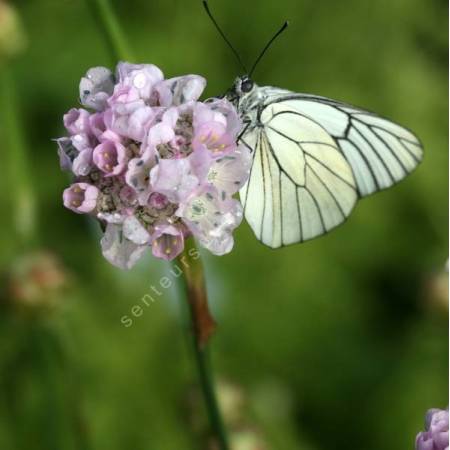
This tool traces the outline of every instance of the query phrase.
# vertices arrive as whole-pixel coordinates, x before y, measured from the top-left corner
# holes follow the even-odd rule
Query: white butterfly
[[[250,77],[260,60],[272,43],[287,27],[287,21],[264,47],[249,73],[236,79],[232,89],[224,96],[234,104],[244,124],[239,140],[254,154],[249,180],[240,192],[245,217],[259,240],[273,248],[308,240],[326,233],[346,220],[359,198],[389,187],[399,181],[416,168],[423,156],[422,144],[412,132],[373,113],[324,97],[293,92],[275,87],[258,87]],[[246,70],[238,54],[217,23],[204,0],[203,4],[209,17],[242,66]]]
[[[388,120],[374,114],[328,98],[306,94],[295,93],[275,87],[258,87],[248,76],[238,77],[226,98],[234,103],[245,125],[239,140],[253,153],[253,162],[249,180],[240,192],[245,217],[259,240],[273,248],[308,240],[326,233],[345,221],[359,198],[389,187],[402,179],[420,163],[423,153],[421,143],[412,132]]]

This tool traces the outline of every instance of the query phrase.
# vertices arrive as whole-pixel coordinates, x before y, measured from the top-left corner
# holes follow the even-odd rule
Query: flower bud
[[[49,307],[53,307],[61,296],[61,291],[68,283],[68,275],[58,259],[51,253],[44,251],[40,251],[35,253],[27,254],[15,260],[6,277],[7,279],[7,300],[14,306],[22,308],[45,309]]]

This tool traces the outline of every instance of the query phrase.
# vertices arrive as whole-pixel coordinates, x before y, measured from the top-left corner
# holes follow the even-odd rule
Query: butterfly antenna
[[[206,0],[203,0],[203,5],[206,11],[206,12],[213,23],[215,27],[224,40],[232,51],[236,57],[239,63],[247,74],[247,70],[240,57],[238,53],[235,49],[222,30],[213,16],[209,8],[209,6]]]
[[[260,54],[253,65],[250,71],[249,76],[251,77],[257,65],[271,45],[280,34],[288,27],[289,23],[287,20],[283,25],[275,34],[269,41],[261,52]]]

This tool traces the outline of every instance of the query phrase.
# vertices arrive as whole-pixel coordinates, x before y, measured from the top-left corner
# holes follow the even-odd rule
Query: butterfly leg
[[[245,120],[245,118],[243,121],[244,125],[242,130],[239,134],[236,140],[236,142],[239,142],[242,136],[245,134],[251,123],[251,120],[249,119]]]

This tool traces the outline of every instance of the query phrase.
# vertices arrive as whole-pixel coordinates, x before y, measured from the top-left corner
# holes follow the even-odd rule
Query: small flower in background
[[[5,282],[6,290],[4,293],[7,302],[11,305],[22,309],[35,310],[44,310],[54,307],[60,299],[64,288],[67,287],[69,280],[69,275],[56,256],[50,252],[44,251],[27,254],[17,259],[9,270],[5,275],[6,283]]]
[[[0,0],[0,61],[6,58],[12,57],[20,53],[25,48],[26,42],[25,34],[24,33],[21,22],[15,8],[7,2]]]
[[[444,267],[440,268],[433,273],[427,275],[423,291],[423,296],[427,306],[431,307],[435,310],[440,312],[447,316],[449,307],[449,273],[448,260]]]
[[[217,394],[222,413],[227,426],[232,427],[240,427],[245,420],[245,415],[248,399],[242,387],[237,384],[225,379],[219,379]]]
[[[230,448],[234,450],[268,450],[268,446],[265,442],[264,433],[256,427],[249,421],[249,417],[254,417],[251,399],[246,394],[243,388],[239,385],[223,378],[219,378],[217,384],[217,396],[224,423],[228,430]],[[189,391],[188,401],[187,405],[188,409],[188,416],[192,427],[199,433],[203,433],[206,437],[208,450],[218,450],[220,447],[214,438],[207,433],[207,424],[204,417],[200,416],[193,412],[198,410],[198,406],[202,401],[201,395],[198,389],[196,388]]]
[[[425,431],[418,434],[416,438],[416,450],[449,450],[449,414],[448,410],[431,409],[426,413]]]
[[[233,197],[245,183],[249,175],[251,156],[247,148],[236,143],[241,123],[234,107],[226,99],[214,99],[201,103],[198,99],[207,83],[201,76],[189,75],[165,80],[160,68],[150,64],[137,65],[121,62],[117,66],[115,75],[106,68],[99,67],[90,69],[80,82],[80,98],[82,105],[91,110],[73,108],[64,117],[64,124],[69,136],[57,139],[60,166],[74,175],[74,183],[63,192],[63,205],[79,214],[91,214],[105,225],[105,233],[101,241],[104,257],[119,268],[131,268],[150,246],[154,256],[171,261],[183,251],[185,239],[192,235],[206,248],[215,254],[220,255],[230,252],[234,243],[232,233],[242,220],[242,207]]]
[[[244,430],[235,431],[230,435],[231,447],[234,450],[268,450],[268,446],[264,443],[260,435],[256,430],[248,429],[242,429]]]

